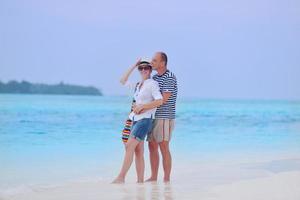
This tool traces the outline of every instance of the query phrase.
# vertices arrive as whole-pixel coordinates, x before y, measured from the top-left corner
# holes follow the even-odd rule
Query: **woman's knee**
[[[143,155],[144,151],[144,148],[143,143],[139,143],[135,149],[135,154],[138,155]]]
[[[135,151],[135,154],[136,158],[142,158],[144,155],[144,151]]]
[[[130,145],[126,145],[125,147],[125,151],[128,152],[134,151],[133,147]]]
[[[128,151],[134,151],[136,148],[137,144],[134,143],[136,142],[127,142],[125,146],[125,150]]]

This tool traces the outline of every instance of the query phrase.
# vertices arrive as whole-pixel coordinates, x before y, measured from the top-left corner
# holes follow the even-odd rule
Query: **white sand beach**
[[[273,200],[295,200],[300,199],[300,171],[294,171],[292,172],[284,172],[272,175],[262,178],[257,178],[252,180],[240,181],[229,184],[217,186],[210,189],[206,197],[204,193],[202,199],[212,200],[214,199],[231,200],[236,200],[240,199],[247,200],[264,200],[268,199]]]
[[[266,177],[234,182],[231,184],[218,185],[210,188],[195,190],[180,190],[180,184],[176,185],[157,183],[133,184],[133,183],[122,185],[113,185],[103,182],[93,182],[66,184],[68,185],[53,187],[43,187],[32,189],[31,191],[23,192],[13,195],[9,195],[1,197],[2,200],[61,200],[65,199],[74,200],[88,199],[92,200],[105,199],[135,199],[139,200],[146,199],[166,199],[170,200],[175,199],[192,199],[215,200],[254,200],[300,200],[300,171],[295,171],[291,172],[284,172]]]
[[[165,199],[169,200],[178,199],[224,200],[283,200],[300,200],[300,172],[299,168],[300,164],[300,159],[290,158],[288,159],[274,160],[266,162],[244,163],[238,162],[234,162],[207,164],[198,165],[194,163],[190,163],[191,168],[189,169],[185,166],[178,167],[174,169],[174,179],[170,184],[165,184],[160,181],[153,183],[136,184],[134,173],[132,169],[128,178],[127,183],[119,185],[110,184],[110,180],[84,180],[56,185],[43,185],[35,186],[2,192],[0,199],[5,200],[76,200],[87,199],[91,200],[106,199],[126,199],[130,200],[135,199],[139,200],[146,199]]]

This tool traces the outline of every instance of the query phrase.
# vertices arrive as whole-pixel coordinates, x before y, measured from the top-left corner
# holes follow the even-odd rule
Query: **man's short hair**
[[[160,54],[162,61],[166,62],[165,63],[165,66],[167,66],[168,58],[166,54],[167,53],[161,52],[157,52]]]

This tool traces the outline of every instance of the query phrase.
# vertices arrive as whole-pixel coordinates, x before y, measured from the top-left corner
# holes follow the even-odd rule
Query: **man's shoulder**
[[[176,77],[174,73],[168,69],[167,70],[163,75],[160,75],[157,73],[151,77],[155,80],[169,78],[175,78],[176,80]]]
[[[174,73],[169,70],[168,71],[165,75],[164,82],[167,81],[165,82],[176,83],[177,81],[177,79]]]
[[[174,73],[172,71],[168,70],[167,76],[168,78],[172,78],[176,79],[176,77]]]
[[[152,78],[153,79],[158,77],[158,73],[157,73],[153,75]]]

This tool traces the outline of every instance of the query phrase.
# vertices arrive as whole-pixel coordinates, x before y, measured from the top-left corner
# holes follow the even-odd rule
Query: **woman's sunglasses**
[[[138,69],[139,71],[143,71],[143,70],[147,71],[151,69],[151,67],[149,66],[139,66]]]

